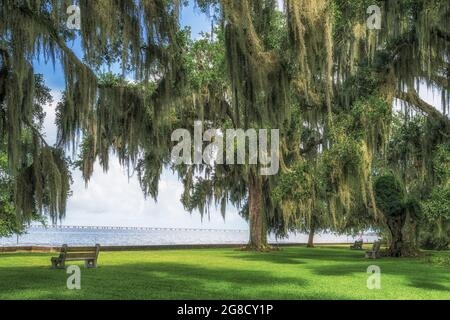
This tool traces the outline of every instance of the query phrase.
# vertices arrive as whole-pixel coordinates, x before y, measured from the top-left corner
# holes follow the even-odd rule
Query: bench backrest
[[[97,258],[99,253],[100,247],[99,243],[98,245],[97,243],[94,247],[69,247],[65,244],[61,247],[61,251],[60,255],[61,257],[74,259],[78,258],[82,259],[83,258]]]

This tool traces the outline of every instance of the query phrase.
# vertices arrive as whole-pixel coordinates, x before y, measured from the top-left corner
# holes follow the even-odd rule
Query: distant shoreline
[[[242,246],[248,243],[249,236],[248,232],[236,231],[181,229],[172,230],[168,229],[105,229],[83,228],[36,228],[30,229],[26,234],[4,238],[0,238],[0,247],[58,247],[65,243],[71,246],[91,246],[97,243],[105,247],[110,247],[169,248],[173,246],[180,248],[194,246]],[[357,236],[343,235],[337,235],[329,233],[318,233],[314,238],[314,244],[327,244],[350,243],[358,239]],[[296,233],[283,238],[277,238],[273,235],[268,235],[268,242],[274,245],[289,244],[304,244],[308,242],[308,234]],[[367,243],[376,240],[377,236],[363,235],[363,240]]]
[[[177,245],[141,245],[143,246],[129,245],[101,246],[101,251],[144,251],[167,250],[194,249],[204,249],[227,248],[241,248],[245,246],[245,244],[181,244]],[[59,252],[62,246],[22,246],[0,246],[0,253],[17,252]],[[282,247],[305,246],[307,243],[271,243],[270,245],[277,247]],[[349,245],[354,242],[344,242],[342,243],[325,243],[315,244],[319,247],[324,246],[330,246]],[[84,247],[77,245],[69,245],[72,247]]]

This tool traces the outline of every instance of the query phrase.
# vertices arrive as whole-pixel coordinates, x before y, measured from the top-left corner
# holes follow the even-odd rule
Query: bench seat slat
[[[66,250],[66,252],[96,252],[96,248],[94,247],[67,247]]]
[[[62,245],[59,257],[51,257],[52,268],[64,268],[65,261],[85,261],[85,266],[89,268],[97,266],[97,260],[100,248],[100,245],[97,244],[95,247],[69,247],[66,245]]]
[[[86,257],[90,258],[92,257],[96,257],[96,254],[94,253],[69,253],[65,255],[66,259],[71,258],[81,258]]]

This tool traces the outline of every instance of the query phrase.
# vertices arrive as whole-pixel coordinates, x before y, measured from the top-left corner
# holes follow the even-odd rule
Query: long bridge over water
[[[230,229],[216,229],[194,228],[178,228],[156,227],[133,227],[111,226],[81,226],[59,225],[30,225],[29,228],[38,229],[65,229],[84,230],[88,229],[92,230],[125,230],[148,231],[196,231],[219,232],[248,232],[248,230]]]
[[[195,228],[179,228],[157,227],[135,227],[113,226],[81,226],[59,225],[32,225],[28,228],[39,229],[53,229],[80,230],[119,230],[152,231],[178,231],[213,232],[240,232],[245,233],[249,232],[248,230],[236,229],[217,229]],[[374,232],[366,232],[362,234],[365,236],[375,236],[378,235]]]

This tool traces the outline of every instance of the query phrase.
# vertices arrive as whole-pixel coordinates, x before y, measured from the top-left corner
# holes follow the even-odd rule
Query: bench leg
[[[65,267],[65,261],[62,260],[58,258],[54,259],[53,257],[51,260],[53,270],[54,269],[64,269]]]
[[[97,266],[96,260],[85,260],[85,267],[88,268],[96,268]]]

